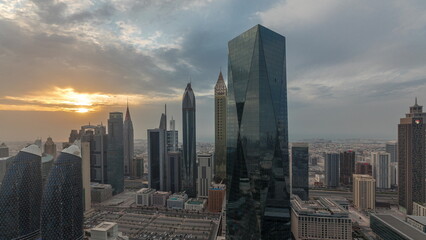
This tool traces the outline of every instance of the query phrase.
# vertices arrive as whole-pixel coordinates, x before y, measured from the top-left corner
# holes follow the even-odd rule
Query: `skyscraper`
[[[412,214],[412,210],[413,202],[424,203],[426,202],[425,189],[425,166],[426,162],[425,149],[425,132],[426,126],[424,122],[426,117],[426,113],[423,113],[422,106],[417,104],[417,97],[414,106],[410,106],[410,113],[407,113],[405,118],[400,118],[400,124],[398,124],[398,195],[399,205],[405,208],[408,214]]]
[[[123,139],[123,114],[120,112],[111,112],[109,116],[108,123],[108,138],[107,161],[108,168],[107,166],[108,183],[112,185],[114,194],[120,193],[124,191],[124,165],[123,161],[124,157]]]
[[[41,149],[35,145],[31,145],[21,150],[14,158],[7,170],[0,188],[0,239],[35,239],[38,235],[40,231],[40,213],[42,194],[41,156]]]
[[[373,177],[375,178],[376,182],[376,187],[382,189],[387,189],[391,187],[391,156],[389,153],[383,152],[372,152],[371,155],[373,170]]]
[[[182,173],[181,175],[182,179],[182,190],[186,192],[189,197],[196,197],[196,181],[197,177],[196,154],[196,105],[195,96],[190,83],[188,83],[185,90],[182,101],[183,133],[183,155],[181,167]]]
[[[227,89],[221,71],[215,86],[215,149],[214,176],[217,181],[219,181],[226,178],[226,113],[227,93]]]
[[[372,176],[372,167],[370,163],[364,162],[357,162],[355,166],[355,174],[368,175]]]
[[[385,147],[385,151],[390,154],[392,164],[394,162],[398,162],[397,159],[397,151],[398,147],[397,146],[397,142],[395,141],[390,141],[386,143]]]
[[[175,121],[172,116],[172,118],[170,121],[170,130],[166,131],[167,135],[166,146],[167,150],[166,157],[166,174],[167,178],[165,191],[178,192],[181,190],[181,167],[180,169],[181,163],[182,154],[178,147],[178,132],[175,128]]]
[[[131,175],[130,174],[131,166],[134,155],[134,135],[133,126],[129,110],[129,107],[127,106],[125,118],[123,128],[123,134],[124,138],[123,142],[124,150],[124,174],[127,176]]]
[[[292,152],[291,150],[292,156],[292,193],[298,195],[302,200],[307,201],[309,198],[309,158],[308,143],[293,143],[292,146]]]
[[[165,183],[166,178],[165,171],[165,160],[166,154],[165,147],[165,130],[158,128],[156,129],[148,129],[147,132],[148,145],[147,149],[148,155],[148,181],[149,187],[160,191],[164,191],[166,182]]]
[[[353,151],[345,151],[340,153],[340,184],[346,186],[352,186],[352,179],[353,181],[352,175],[355,171],[355,152]]]
[[[368,175],[364,175],[354,174],[353,177],[353,198],[354,206],[360,210],[374,210],[375,208],[376,196],[376,182],[374,178],[372,176]]]
[[[178,132],[175,128],[175,121],[172,116],[172,118],[170,121],[170,130],[167,130],[167,141],[166,146],[167,144],[167,152],[174,152],[178,151]]]
[[[334,188],[339,186],[339,179],[340,173],[339,175],[340,165],[340,155],[337,153],[326,153],[325,156],[325,162],[324,166],[325,170],[325,185],[330,188]]]
[[[47,140],[44,145],[44,153],[47,154],[52,155],[55,159],[56,155],[57,150],[56,145],[53,141],[51,137],[48,137]]]
[[[198,189],[197,193],[197,197],[207,198],[208,196],[209,189],[211,185],[212,181],[212,174],[213,154],[198,154],[197,159],[198,170],[197,189]]]
[[[287,105],[285,58],[285,37],[278,34],[260,25],[257,25],[228,42],[228,88],[227,113],[227,193],[227,239],[285,239],[290,238],[290,192],[288,140]]]
[[[78,240],[83,239],[83,202],[82,197],[83,193],[82,186],[82,180],[81,153],[79,147],[73,145],[63,150],[58,157],[49,175],[47,183],[44,190],[43,197],[41,215],[41,236],[43,240],[56,240],[61,239]]]

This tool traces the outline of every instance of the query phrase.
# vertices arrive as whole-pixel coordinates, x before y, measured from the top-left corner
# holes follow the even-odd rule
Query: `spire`
[[[127,107],[126,112],[125,121],[131,121],[131,118],[129,110],[128,99],[127,101]]]
[[[225,82],[223,78],[222,72],[220,71],[217,82],[215,86],[215,95],[227,95],[227,88]]]
[[[191,86],[191,83],[188,83],[185,90],[183,97],[182,106],[183,109],[187,109],[195,110],[195,96]]]

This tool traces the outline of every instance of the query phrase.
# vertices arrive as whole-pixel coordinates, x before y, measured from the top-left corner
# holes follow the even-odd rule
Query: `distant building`
[[[417,104],[417,97],[414,106],[410,106],[410,113],[407,113],[405,118],[400,118],[400,124],[398,124],[398,200],[400,206],[406,209],[408,215],[411,215],[413,210],[413,202],[425,203],[426,201],[425,183],[426,163],[426,144],[425,140],[426,130],[426,126],[424,122],[426,119],[426,113],[423,112],[423,107]]]
[[[414,202],[413,203],[413,215],[418,216],[426,216],[426,204],[422,204]]]
[[[34,239],[40,234],[40,215],[42,192],[41,157],[41,149],[35,145],[30,145],[19,152],[11,161],[9,166],[6,171],[0,190],[0,239]]]
[[[198,154],[197,158],[198,172],[198,177],[197,181],[198,189],[197,193],[198,197],[208,198],[208,191],[212,181],[212,170],[213,158],[213,154]]]
[[[375,180],[372,176],[368,175],[362,175],[354,174],[353,177],[353,200],[354,206],[360,210],[373,210],[375,209],[376,197],[376,185]]]
[[[292,193],[297,195],[303,200],[309,200],[309,152],[307,143],[293,143],[291,148],[292,160]]]
[[[83,239],[83,210],[84,212],[83,199],[81,157],[80,149],[75,144],[63,150],[56,160],[47,181],[43,194],[41,214],[41,238],[44,240],[54,240],[63,239],[65,235],[67,239]]]
[[[51,137],[48,137],[44,145],[44,153],[47,154],[51,155],[55,158],[56,158],[57,150],[56,145],[53,141]]]
[[[91,201],[94,203],[100,203],[105,201],[111,198],[112,196],[113,191],[112,190],[112,186],[109,184],[103,184],[93,183],[91,186]]]
[[[0,158],[9,157],[9,148],[5,145],[7,144],[3,143],[0,146]]]
[[[152,206],[152,196],[156,191],[155,189],[149,188],[143,188],[136,192],[135,201],[137,206]]]
[[[426,233],[426,217],[424,216],[419,216],[407,215],[406,219],[407,223],[421,231],[425,233]]]
[[[182,160],[182,154],[179,150],[175,152],[169,152],[167,153],[166,166],[166,175],[167,177],[166,190],[175,193],[175,192],[179,192],[181,188],[181,170],[180,168]]]
[[[170,192],[161,191],[157,191],[151,195],[152,202],[152,206],[159,207],[165,207],[167,204],[167,200],[171,194]]]
[[[355,152],[353,151],[345,151],[340,153],[340,166],[339,164],[340,172],[340,184],[344,186],[352,186],[352,174],[354,174],[355,170]]]
[[[426,239],[426,234],[418,229],[403,221],[391,215],[381,214],[370,214],[370,227],[377,236],[381,239],[394,239],[415,240]]]
[[[225,200],[226,189],[226,185],[224,184],[214,184],[209,188],[208,199],[208,211],[211,212],[221,212],[222,210],[223,204]]]
[[[315,200],[303,201],[296,195],[293,200],[291,200],[292,205],[291,220],[291,231],[295,239],[302,240],[308,239],[325,240],[335,239],[348,240],[352,240],[352,223],[348,211],[332,200],[322,197]]]
[[[227,93],[227,89],[221,71],[215,86],[215,148],[215,156],[214,177],[219,181],[226,178],[226,115]]]
[[[392,188],[396,188],[398,184],[398,163],[396,162],[391,162],[390,167],[390,176],[391,186]]]
[[[357,162],[355,165],[355,174],[368,175],[372,176],[372,165],[370,163],[364,162]]]
[[[108,125],[108,138],[107,161],[108,183],[112,185],[113,189],[113,194],[118,194],[124,191],[124,166],[123,161],[124,157],[123,132],[123,114],[120,112],[112,112],[109,114]]]
[[[398,148],[397,141],[390,141],[386,143],[385,147],[385,151],[390,154],[390,157],[391,163],[398,162]]]
[[[12,161],[14,157],[2,157],[4,158],[0,158],[0,186],[6,173],[8,168],[12,162]]]
[[[134,154],[134,134],[133,125],[130,114],[128,104],[127,106],[126,113],[124,122],[123,127],[123,139],[124,169],[124,173],[126,176],[130,176],[131,172]]]
[[[68,143],[70,143],[70,144],[74,143],[74,141],[80,138],[79,132],[76,130],[71,130],[71,133],[70,134]]]
[[[175,128],[175,121],[172,116],[172,118],[170,121],[170,130],[167,130],[167,139],[166,143],[167,147],[167,152],[176,152],[179,150],[178,143],[178,132]]]
[[[340,155],[337,153],[326,153],[325,156],[325,185],[329,188],[334,188],[339,186],[340,176],[339,172],[340,168]]]
[[[165,173],[165,159],[166,155],[165,142],[165,129],[156,128],[158,129],[147,129],[148,149],[148,182],[149,188],[153,188],[157,190],[165,190],[165,182],[166,178]]]
[[[182,192],[178,193],[175,193],[170,196],[167,200],[167,207],[173,209],[184,209],[184,205],[185,203],[188,199],[188,195],[186,193]]]
[[[391,186],[391,167],[390,154],[385,152],[375,152],[371,153],[371,162],[373,169],[373,176],[376,180],[376,184],[377,188],[384,189],[389,189]]]
[[[133,157],[132,162],[132,164],[130,164],[131,170],[131,176],[135,178],[142,178],[144,173],[144,158],[142,157]]]
[[[207,201],[205,200],[207,199],[199,198],[189,198],[185,203],[185,208],[186,210],[199,211],[203,211],[205,209]]]

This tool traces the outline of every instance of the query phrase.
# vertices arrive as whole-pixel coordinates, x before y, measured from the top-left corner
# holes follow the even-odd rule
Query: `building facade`
[[[355,174],[369,175],[372,176],[372,167],[370,163],[364,162],[357,162],[355,165]]]
[[[157,129],[147,129],[148,138],[147,136],[148,142],[148,182],[149,188],[153,188],[157,190],[165,190],[165,182],[166,178],[165,171],[165,159],[166,155],[165,134],[166,133],[164,129],[157,128]]]
[[[161,207],[165,207],[167,203],[167,200],[171,194],[170,192],[162,191],[157,191],[151,195],[152,206]]]
[[[389,153],[383,152],[375,152],[371,153],[371,157],[373,168],[373,176],[376,180],[376,184],[377,188],[383,189],[387,189],[391,188],[391,156]]]
[[[56,144],[53,141],[51,137],[48,137],[44,145],[44,153],[47,154],[52,155],[55,159],[57,152]]]
[[[187,194],[183,192],[178,192],[180,193],[175,193],[171,195],[170,196],[167,200],[167,207],[173,209],[184,209],[184,205],[187,200],[188,200],[188,196]]]
[[[108,125],[108,138],[107,161],[107,165],[108,181],[107,183],[112,185],[114,194],[120,193],[124,191],[124,165],[123,161],[124,157],[123,132],[123,114],[120,112],[112,112],[109,114]]]
[[[292,193],[297,195],[303,200],[308,200],[309,198],[309,148],[307,143],[293,143],[291,148],[292,160]]]
[[[9,148],[5,145],[7,144],[3,143],[0,146],[0,158],[9,157]]]
[[[151,206],[152,204],[152,196],[156,191],[155,189],[149,188],[143,188],[136,192],[135,199],[136,197],[135,201],[137,206]]]
[[[166,172],[167,178],[166,191],[170,191],[174,193],[180,191],[181,189],[181,170],[180,168],[182,160],[182,154],[179,150],[175,152],[169,152],[167,153],[166,166]]]
[[[372,176],[368,175],[364,175],[354,174],[353,177],[353,200],[354,206],[360,210],[373,210],[375,209],[376,197],[376,181]]]
[[[353,151],[345,151],[340,153],[340,185],[345,186],[352,186],[352,174],[354,174],[355,170],[355,152]]]
[[[397,162],[398,162],[398,154],[397,149],[398,151],[397,141],[390,141],[386,143],[385,147],[385,151],[390,154],[390,158],[392,163]]]
[[[10,163],[0,187],[0,239],[36,239],[40,231],[40,215],[42,192],[41,156],[41,149],[35,145],[30,145],[19,152]]]
[[[227,94],[227,90],[225,82],[223,78],[222,72],[220,72],[219,76],[214,89],[215,93],[215,157],[214,176],[218,182],[221,180],[226,178],[226,116]]]
[[[426,204],[421,204],[414,202],[413,205],[413,215],[418,216],[426,216]]]
[[[212,176],[213,154],[198,154],[197,157],[197,167],[198,171],[197,188],[198,189],[197,193],[198,197],[207,198],[208,196],[208,191],[213,179]]]
[[[124,164],[124,173],[126,176],[130,176],[131,172],[134,154],[134,134],[133,125],[130,114],[129,109],[129,107],[127,106],[125,118],[123,126],[123,134]]]
[[[228,196],[226,213],[227,227],[227,239],[285,239],[290,238],[290,176],[288,144],[287,100],[285,46],[285,37],[260,25],[257,25],[228,42],[228,88],[227,111],[227,192]]]
[[[339,153],[326,153],[325,156],[325,162],[324,166],[325,170],[325,185],[329,188],[335,188],[339,186],[340,178],[340,157]]]
[[[399,219],[391,215],[381,214],[370,214],[370,227],[375,234],[377,235],[378,239],[388,240],[389,239],[417,240],[422,239],[426,239],[426,234],[417,229],[406,222]]]
[[[42,203],[41,216],[41,238],[44,240],[50,240],[67,239],[78,240],[83,239],[83,199],[81,157],[80,149],[76,145],[72,145],[61,152],[53,166],[44,190]]]
[[[223,204],[225,201],[226,185],[224,184],[214,184],[209,188],[208,199],[208,211],[211,212],[221,212],[223,209]]]
[[[426,154],[425,145],[426,125],[423,123],[426,117],[426,113],[423,113],[423,108],[417,104],[417,98],[414,105],[410,107],[410,113],[407,113],[405,118],[400,118],[400,124],[398,124],[398,197],[399,205],[407,210],[407,214],[412,215],[413,202],[426,203],[425,184],[425,174]]]

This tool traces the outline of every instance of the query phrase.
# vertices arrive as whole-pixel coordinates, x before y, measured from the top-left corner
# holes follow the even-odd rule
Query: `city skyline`
[[[54,2],[41,2],[23,1],[21,5],[5,0],[0,7],[0,30],[5,34],[0,37],[0,69],[2,73],[2,88],[0,92],[0,123],[1,141],[31,140],[39,136],[45,139],[49,136],[59,142],[65,141],[69,130],[88,123],[106,123],[108,112],[125,111],[127,98],[132,109],[136,139],[145,139],[145,131],[155,123],[164,103],[169,105],[169,115],[176,119],[177,130],[181,131],[180,99],[183,85],[191,79],[200,111],[197,115],[197,140],[214,142],[214,110],[213,90],[218,70],[222,67],[226,83],[226,42],[243,30],[259,23],[288,37],[288,59],[289,139],[314,138],[372,138],[396,139],[395,125],[402,109],[417,95],[423,103],[422,93],[425,89],[422,40],[425,34],[426,19],[418,18],[426,8],[426,4],[419,1],[376,1],[367,5],[363,2],[326,0],[327,5],[310,0],[267,1],[245,3],[245,10],[237,7],[242,1],[184,1],[181,5],[177,3],[148,1],[143,3],[133,3],[123,0],[111,3],[61,0]],[[20,128],[7,127],[19,123]]]

